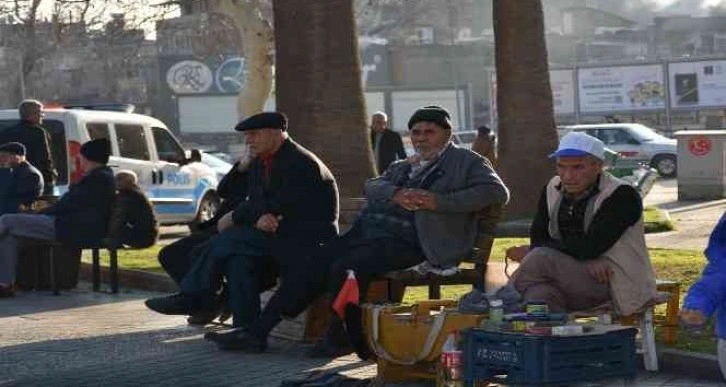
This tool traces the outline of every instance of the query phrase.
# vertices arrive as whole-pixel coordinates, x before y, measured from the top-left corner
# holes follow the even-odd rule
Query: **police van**
[[[51,136],[51,149],[54,165],[59,175],[55,194],[61,195],[67,191],[68,185],[79,180],[82,176],[80,165],[80,148],[82,144],[93,139],[106,138],[110,139],[112,150],[109,165],[116,172],[123,169],[132,170],[138,175],[140,185],[154,206],[161,224],[196,224],[212,217],[218,208],[220,201],[216,191],[218,181],[215,172],[197,159],[191,159],[164,123],[152,117],[121,111],[46,107],[43,126]],[[0,131],[19,122],[18,110],[0,110]]]

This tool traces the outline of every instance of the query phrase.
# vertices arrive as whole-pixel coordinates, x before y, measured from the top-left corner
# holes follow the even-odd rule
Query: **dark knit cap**
[[[411,117],[408,123],[409,130],[417,123],[423,121],[432,122],[446,129],[452,129],[450,113],[445,108],[438,106],[427,106],[417,110]]]
[[[89,141],[83,144],[80,149],[80,153],[88,160],[107,165],[111,151],[111,145],[109,139],[104,138]]]
[[[11,142],[0,145],[0,152],[3,152],[21,156],[25,156],[26,154],[26,150],[25,146],[21,143],[17,142]]]
[[[284,131],[287,129],[287,118],[283,113],[277,112],[264,112],[249,117],[238,123],[235,128],[236,131],[242,131],[266,128],[278,129]]]

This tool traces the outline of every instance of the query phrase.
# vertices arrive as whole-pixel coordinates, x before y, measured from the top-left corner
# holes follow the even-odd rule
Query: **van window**
[[[115,124],[115,129],[120,156],[123,157],[141,160],[150,160],[150,154],[144,128],[139,125],[119,124]]]
[[[163,128],[151,127],[152,133],[157,149],[159,159],[164,161],[182,164],[186,157],[183,149],[173,137]]]
[[[104,123],[87,123],[86,128],[91,140],[94,140],[104,138],[110,138],[109,132],[109,128],[108,124]]]
[[[53,160],[53,164],[58,174],[57,185],[63,185],[68,183],[68,159],[65,128],[61,120],[44,119],[42,126],[50,135],[50,144],[51,156]],[[0,131],[18,124],[20,120],[14,119],[12,120],[0,120]]]

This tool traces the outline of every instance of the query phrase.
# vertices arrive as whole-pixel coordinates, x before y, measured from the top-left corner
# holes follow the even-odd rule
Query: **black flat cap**
[[[424,121],[428,122],[432,122],[446,129],[452,129],[450,113],[445,108],[438,106],[427,106],[417,110],[411,117],[408,123],[409,130],[418,122]]]
[[[287,118],[283,113],[277,112],[263,112],[249,117],[238,123],[235,127],[235,131],[242,131],[266,128],[278,129],[284,131],[287,129]]]
[[[25,156],[26,154],[26,150],[25,146],[21,143],[17,142],[11,142],[0,145],[0,152],[3,152],[21,156]]]
[[[99,139],[92,140],[83,144],[80,149],[80,153],[88,160],[107,165],[111,151],[111,144],[109,140],[105,138],[101,138]]]

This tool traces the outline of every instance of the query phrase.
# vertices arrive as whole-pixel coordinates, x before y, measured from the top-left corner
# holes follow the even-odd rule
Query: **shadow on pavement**
[[[138,299],[145,299],[154,295],[154,293],[139,291],[122,289],[122,293],[116,295],[100,292],[94,292],[90,290],[90,284],[81,283],[77,289],[61,291],[60,296],[53,296],[51,291],[20,291],[16,293],[15,297],[7,298],[0,298],[0,318],[15,316],[19,316],[65,309],[81,308],[96,305],[123,302]]]

